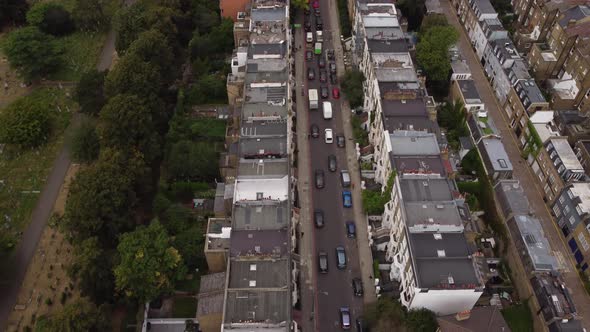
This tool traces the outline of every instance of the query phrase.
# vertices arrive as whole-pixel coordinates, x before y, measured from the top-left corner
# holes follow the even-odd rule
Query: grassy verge
[[[528,301],[524,301],[517,305],[513,305],[509,307],[502,310],[502,314],[508,325],[513,332],[528,332],[533,331],[533,321],[531,313],[528,306]]]
[[[5,147],[0,156],[0,212],[3,222],[3,229],[4,235],[12,239],[12,245],[16,245],[21,234],[27,226],[30,220],[30,215],[51,170],[55,159],[64,144],[64,133],[72,115],[67,109],[74,110],[75,104],[67,98],[64,91],[52,88],[41,88],[22,98],[31,98],[40,100],[48,105],[48,111],[53,113],[52,132],[47,143],[35,149],[27,150]]]

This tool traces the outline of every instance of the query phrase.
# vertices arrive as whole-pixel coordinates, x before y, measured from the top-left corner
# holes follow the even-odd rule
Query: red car
[[[335,87],[334,87],[332,91],[332,94],[334,99],[338,99],[339,97],[339,89]]]
[[[312,3],[312,7],[315,8],[319,8],[319,1],[315,1]]]

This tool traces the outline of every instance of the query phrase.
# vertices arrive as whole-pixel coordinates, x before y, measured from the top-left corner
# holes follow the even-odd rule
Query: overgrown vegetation
[[[459,138],[470,135],[466,122],[466,112],[461,101],[457,100],[455,101],[448,101],[443,104],[438,113],[438,122],[440,126],[447,129],[447,139],[450,146],[457,151],[460,146]]]
[[[425,18],[422,22],[418,36],[419,40],[416,49],[416,58],[418,66],[423,71],[427,78],[426,83],[428,90],[435,98],[440,100],[448,95],[449,89],[449,79],[451,68],[450,61],[449,48],[457,42],[459,35],[455,28],[449,25],[444,16],[440,15],[433,15]]]
[[[368,145],[369,145],[368,133],[367,130],[366,130],[362,128],[361,119],[360,117],[356,115],[352,115],[351,119],[353,132],[353,137],[354,135],[355,140],[359,145],[360,147],[364,147]]]
[[[384,212],[385,205],[390,201],[391,197],[391,192],[393,188],[394,182],[397,175],[394,170],[389,177],[385,188],[383,192],[375,190],[363,190],[362,193],[363,208],[368,215],[382,215]]]
[[[351,36],[351,32],[352,30],[349,13],[348,8],[348,1],[346,0],[338,0],[337,2],[340,26],[341,35],[345,38],[347,38]]]
[[[528,303],[528,299],[518,304],[514,304],[502,310],[502,314],[508,325],[512,331],[519,332],[533,332],[533,320],[531,312]]]
[[[425,11],[425,0],[401,0],[396,3],[396,7],[400,10],[402,14],[408,21],[408,31],[417,31],[421,25],[424,17]]]
[[[499,19],[500,19],[504,28],[508,31],[511,36],[514,34],[514,24],[515,16],[513,8],[510,0],[491,0],[492,5],[498,14]]]
[[[530,155],[536,158],[540,150],[543,146],[543,143],[536,129],[530,120],[527,123],[527,127],[530,133],[526,137],[526,141],[522,153],[522,157],[526,159]]]
[[[391,331],[410,332],[432,332],[437,331],[438,325],[435,314],[431,311],[427,309],[416,309],[408,311],[397,301],[389,297],[382,296],[375,302],[365,306],[363,316],[367,325],[372,331],[381,332]]]
[[[363,105],[364,101],[364,96],[363,85],[365,78],[362,72],[357,69],[353,69],[346,72],[342,80],[341,87],[342,85],[342,90],[346,96],[350,104],[351,109],[354,109],[358,107]]]

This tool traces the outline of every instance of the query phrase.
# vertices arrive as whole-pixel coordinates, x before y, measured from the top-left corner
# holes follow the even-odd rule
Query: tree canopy
[[[51,35],[45,34],[35,27],[30,26],[13,31],[9,34],[4,46],[4,51],[12,67],[15,68],[22,77],[27,80],[38,79],[45,75],[53,72],[61,65],[63,50]]]
[[[164,292],[171,290],[175,282],[183,271],[181,263],[182,258],[178,252],[171,244],[171,239],[162,225],[156,220],[148,226],[140,226],[133,231],[122,235],[117,249],[120,257],[120,262],[114,269],[116,280],[116,288],[130,298],[138,300],[142,303],[152,300]]]
[[[26,0],[4,0],[0,2],[0,28],[7,25],[19,25],[24,23],[26,19],[26,13],[29,7],[29,6]]]
[[[69,13],[62,5],[55,2],[36,2],[27,13],[27,22],[31,25],[37,26],[41,31],[55,36],[59,36],[71,33],[74,29],[74,23]]]
[[[355,69],[346,72],[342,81],[342,89],[349,101],[351,108],[355,108],[363,105],[364,95],[363,87],[363,83],[365,80],[363,73]]]
[[[77,0],[73,9],[72,15],[77,27],[82,30],[89,31],[99,31],[105,28],[108,22],[108,19],[105,13],[103,1],[91,0]]]
[[[81,112],[91,115],[97,115],[106,102],[106,98],[104,94],[104,83],[107,72],[105,71],[90,70],[90,71],[84,73],[80,79],[75,89],[74,96],[80,107]]]
[[[102,248],[97,237],[91,237],[74,246],[73,257],[73,261],[68,270],[70,277],[77,281],[83,296],[88,296],[94,303],[101,304],[111,300],[114,290],[114,275],[112,269],[113,268],[111,255]]]
[[[85,121],[77,128],[76,128],[71,138],[70,147],[70,151],[73,158],[76,162],[88,163],[94,161],[99,156],[100,146],[99,139],[95,129],[95,125],[89,121]]]
[[[158,67],[154,64],[142,60],[138,55],[133,54],[129,54],[122,57],[114,68],[107,75],[105,83],[105,89],[106,95],[110,98],[118,94],[132,94],[143,97],[156,97],[161,90],[161,76]]]
[[[167,41],[166,37],[161,33],[154,29],[152,29],[141,33],[135,41],[129,47],[126,54],[129,55],[133,54],[143,61],[154,65],[165,80],[165,84],[170,84],[177,73],[174,55],[170,46]]]
[[[110,320],[105,310],[100,310],[86,298],[81,298],[73,302],[68,304],[56,313],[48,317],[42,316],[36,324],[36,331],[51,332],[61,332],[65,331],[72,332],[92,332],[107,331],[111,329]]]
[[[387,297],[381,297],[375,302],[365,306],[363,316],[371,329],[371,331],[380,332],[398,331],[403,332],[433,332],[437,331],[438,325],[435,314],[431,311],[427,309],[410,310],[408,313],[399,301]]]
[[[49,110],[50,105],[45,104],[40,99],[21,98],[11,104],[6,108],[0,112],[0,142],[9,144],[13,144],[22,147],[35,147],[40,145],[46,141],[50,133],[51,128]]]
[[[219,175],[218,166],[217,162],[210,162],[218,160],[218,152],[214,144],[203,142],[194,142],[187,140],[182,140],[172,145],[167,160],[167,176],[169,180],[211,181]]]

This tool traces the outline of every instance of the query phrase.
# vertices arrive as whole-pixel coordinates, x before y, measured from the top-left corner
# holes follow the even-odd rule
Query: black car
[[[346,229],[347,237],[350,238],[355,238],[356,236],[356,226],[354,222],[355,221],[347,221],[346,224]]]
[[[327,82],[327,74],[325,70],[321,70],[320,73],[320,82],[324,83]]]
[[[338,135],[337,134],[336,139],[337,146],[342,148],[345,147],[345,137],[342,135]]]
[[[307,50],[305,53],[305,57],[306,61],[311,61],[313,58],[313,52],[311,50]]]
[[[353,292],[355,296],[361,296],[363,295],[363,291],[362,280],[359,278],[353,278],[352,280],[352,284]]]
[[[316,124],[312,124],[311,127],[311,136],[314,138],[318,138],[320,134],[320,132],[319,128]]]
[[[326,62],[324,57],[320,55],[318,59],[318,65],[320,68],[324,68],[326,66]]]
[[[317,228],[321,228],[324,227],[325,222],[323,210],[315,210],[314,213],[314,219],[315,225]]]
[[[330,73],[335,74],[336,72],[336,66],[335,62],[330,62],[329,67]]]
[[[311,30],[311,24],[310,20],[306,19],[304,23],[305,30],[306,32],[310,32]]]
[[[314,8],[314,13],[316,17],[319,17],[321,13],[320,12],[320,8]]]
[[[315,70],[312,68],[308,68],[308,80],[314,80],[315,78]]]
[[[315,184],[316,188],[321,189],[325,187],[325,176],[323,171],[321,170],[316,170],[315,173]]]
[[[326,252],[319,252],[318,257],[318,261],[319,269],[320,273],[328,273],[328,256]]]
[[[337,78],[335,73],[332,73],[328,76],[330,76],[330,82],[332,85],[336,85],[337,83]]]
[[[328,61],[329,60],[334,60],[334,50],[327,50]]]
[[[337,160],[335,155],[329,155],[328,158],[328,167],[331,172],[335,172],[337,168]]]
[[[321,87],[320,88],[321,98],[323,99],[327,99],[329,96],[329,92],[327,87],[323,86]]]
[[[316,20],[316,29],[318,30],[322,30],[323,28],[322,20],[321,17],[317,17]]]

